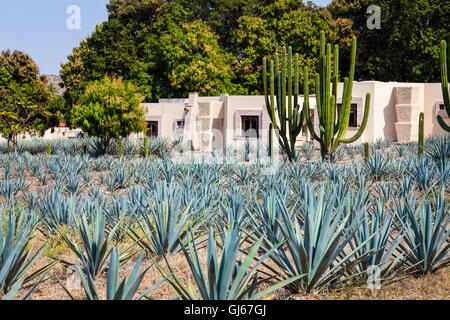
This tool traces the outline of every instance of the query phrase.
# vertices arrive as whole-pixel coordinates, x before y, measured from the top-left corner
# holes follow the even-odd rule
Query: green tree
[[[59,122],[60,114],[54,111],[50,106],[54,98],[47,86],[47,80],[45,76],[40,76],[38,66],[31,57],[23,52],[6,50],[1,52],[0,57],[0,131],[3,136],[13,143],[14,151],[17,151],[18,134],[38,134],[42,135],[48,128]]]
[[[355,78],[361,80],[398,81],[411,82],[438,82],[440,78],[439,62],[439,54],[440,40],[448,37],[450,30],[448,24],[450,13],[450,2],[438,0],[335,0],[327,7],[335,19],[350,19],[353,23],[353,30],[358,39],[358,59]],[[367,19],[371,14],[366,12],[369,5],[375,5],[381,7],[381,29],[368,30]]]
[[[262,58],[275,52],[275,48],[290,45],[300,54],[301,67],[308,65],[313,69],[317,64],[317,49],[320,30],[325,30],[329,38],[343,48],[350,46],[351,23],[345,19],[333,19],[327,10],[310,4],[306,5],[300,0],[201,0],[197,1],[183,0],[111,0],[107,6],[109,19],[100,26],[73,51],[60,74],[67,89],[66,98],[68,105],[77,104],[89,82],[99,80],[105,75],[122,78],[131,81],[139,90],[147,102],[156,101],[162,97],[185,96],[191,91],[197,91],[205,95],[217,94],[225,92],[233,94],[262,94],[261,80]]]
[[[251,15],[253,7],[259,1],[251,0],[200,0],[196,1],[188,0],[178,0],[177,3],[181,5],[186,11],[190,13],[190,22],[197,20],[203,20],[219,37],[219,42],[220,46],[235,55],[239,54],[239,48],[235,46],[234,39],[234,33],[239,27],[239,18],[246,15]]]
[[[351,21],[344,19],[333,20],[330,14],[326,9],[313,6],[307,6],[300,0],[274,0],[272,1],[261,1],[253,7],[252,15],[244,16],[239,19],[239,27],[235,34],[235,43],[242,51],[239,57],[239,64],[235,66],[236,82],[244,87],[247,94],[261,94],[263,90],[261,82],[262,74],[262,62],[264,57],[272,58],[275,53],[281,54],[278,48],[292,46],[293,52],[298,52],[300,69],[307,67],[314,70],[318,67],[319,55],[320,32],[325,31],[328,38],[334,43],[339,44],[341,48],[348,48],[351,44]]]
[[[112,77],[120,77],[132,81],[138,79],[137,74],[140,67],[139,61],[141,60],[137,55],[138,48],[130,32],[123,24],[116,20],[112,20],[96,27],[94,33],[85,40],[81,42],[80,46],[75,48],[72,53],[68,58],[68,62],[61,65],[62,67],[60,74],[67,89],[65,97],[67,101],[70,105],[77,104],[82,96],[88,84],[93,81],[100,80],[106,75]],[[134,81],[135,84],[142,88],[142,92],[148,91],[146,85],[143,81]]]
[[[117,139],[128,136],[132,133],[142,132],[145,128],[145,120],[143,116],[144,113],[141,104],[143,98],[132,84],[121,79],[111,79],[104,77],[103,79],[92,83],[88,86],[84,95],[80,100],[80,105],[75,106],[71,111],[73,124],[79,127],[91,136],[99,137],[103,142],[105,149],[109,146],[111,138]]]
[[[155,66],[154,81],[158,84],[159,90],[154,94],[159,97],[180,97],[187,96],[187,93],[196,91],[203,95],[218,95],[225,92],[234,93],[237,89],[232,82],[234,75],[229,64],[234,60],[232,55],[225,52],[219,46],[217,37],[204,22],[198,20],[191,23],[185,23],[181,25],[170,23],[167,31],[162,34],[158,42],[154,43],[154,55],[149,55],[147,62]]]

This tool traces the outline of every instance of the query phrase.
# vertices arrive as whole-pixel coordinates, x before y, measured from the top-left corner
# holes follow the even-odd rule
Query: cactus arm
[[[316,97],[317,113],[319,120],[320,123],[322,123],[322,112],[321,105],[322,107],[321,100],[320,91],[321,87],[320,82],[320,78],[319,74],[316,74],[315,77],[316,93]]]
[[[350,113],[350,108],[352,97],[352,92],[354,77],[356,57],[356,38],[357,37],[353,36],[352,43],[352,47],[350,65],[350,69],[348,81],[348,84],[346,88],[344,88],[344,92],[341,110],[341,114],[343,112],[342,118],[342,122],[339,123],[338,129],[338,133],[335,141],[339,141],[344,138],[347,132],[348,128],[349,119]]]
[[[293,113],[298,112],[299,108],[298,100],[299,92],[299,55],[295,53],[294,72],[294,109]]]
[[[352,47],[350,63],[350,69],[349,73],[348,84],[346,88],[344,88],[344,93],[342,103],[341,112],[343,112],[343,116],[342,121],[339,125],[338,131],[338,135],[334,141],[338,141],[345,137],[347,132],[350,112],[350,108],[352,97],[352,91],[354,78],[356,57],[356,38],[357,37],[353,36],[352,43]]]
[[[447,114],[450,115],[450,101],[449,90],[448,81],[449,83],[448,72],[447,59],[446,55],[447,47],[446,43],[443,39],[441,42],[441,50],[440,54],[441,66],[441,85],[443,93],[444,103]]]
[[[326,111],[324,112],[324,116],[326,128],[326,143],[329,147],[332,142],[334,125],[332,117],[332,112],[331,107],[335,102],[335,96],[333,101],[332,97],[330,97],[331,91],[331,51],[331,50],[331,44],[327,44],[326,68],[325,91],[324,95],[326,96],[325,103],[326,103],[324,107]]]
[[[341,110],[338,115],[338,121],[334,128],[334,135],[336,135],[341,127],[342,127],[342,122],[343,124],[346,115],[345,112],[346,111],[342,108],[343,104],[341,104]],[[343,98],[343,100],[342,102],[344,102],[344,97],[348,96],[347,95],[348,90],[349,80],[348,78],[344,78]],[[348,118],[346,122],[350,121],[349,120],[349,113],[347,116]]]
[[[308,67],[305,67],[304,72],[304,106],[303,111],[307,126],[314,140],[320,141],[319,137],[315,132],[310,116],[309,103],[309,76]]]
[[[418,144],[418,155],[421,156],[423,155],[424,147],[424,114],[422,111],[419,116],[419,125]]]
[[[326,132],[327,130],[327,146],[332,146],[333,141],[333,137],[334,125],[332,121],[332,114],[331,107],[328,111],[327,127]],[[332,95],[329,99],[329,105],[331,106],[335,104],[336,102],[336,97]]]
[[[273,125],[271,122],[269,125],[269,147],[268,154],[271,159],[273,156]]]
[[[286,134],[285,108],[285,105],[283,105],[283,101],[282,97],[283,93],[282,88],[282,77],[281,71],[278,75],[277,80],[277,86],[278,90],[276,90],[277,98],[277,105],[278,113],[280,124],[279,128],[282,136]]]
[[[274,65],[273,61],[271,61],[270,66],[270,73],[271,71],[270,78],[270,96],[271,118],[274,128],[274,130],[279,130],[276,120],[275,111],[275,76]]]
[[[320,82],[321,88],[320,92],[321,100],[321,107],[322,123],[326,124],[326,119],[327,115],[326,114],[328,109],[327,108],[327,100],[330,97],[326,95],[327,88],[326,77],[327,71],[326,67],[327,68],[326,64],[327,58],[326,56],[323,56],[321,60],[322,60],[321,66],[321,73],[319,74],[320,78]]]
[[[272,119],[272,108],[273,104],[270,103],[268,92],[267,79],[267,59],[265,56],[263,59],[263,86],[264,90],[265,100],[267,111],[269,115],[270,119]]]
[[[270,99],[269,101],[269,96],[267,92],[267,61],[265,57],[263,60],[263,79],[265,98],[266,105],[267,111],[275,129],[278,130],[278,127],[276,122],[275,111],[275,96],[274,75],[274,67],[273,60],[270,64]]]
[[[325,32],[323,31],[321,31],[320,36],[320,57],[324,56],[325,54],[325,49],[326,45],[325,38]]]
[[[287,82],[286,84],[287,72],[287,65],[286,48],[283,48],[282,53],[282,68],[281,72],[282,98],[282,103],[285,108],[286,105],[286,88]]]
[[[348,139],[343,139],[337,140],[337,142],[344,143],[352,143],[359,139],[362,135],[366,127],[368,120],[369,113],[370,109],[370,103],[371,97],[370,93],[367,93],[366,98],[364,115],[362,123],[357,133],[352,137]],[[339,143],[335,143],[334,151],[337,147]]]
[[[338,45],[335,45],[334,52],[334,63],[333,82],[333,86],[332,95],[334,95],[337,99],[337,94],[339,78],[339,49]]]
[[[300,110],[300,106],[298,102],[299,90],[299,55],[297,54],[295,55],[294,70],[294,82],[295,80],[294,89],[294,108],[293,112],[294,116],[294,121],[296,128],[295,133],[295,137],[299,135],[302,129],[304,122],[304,114],[303,109],[301,112]]]
[[[286,107],[286,79],[287,69],[286,64],[287,66],[286,52],[286,48],[283,48],[282,53],[281,73],[280,77],[281,77],[281,88],[280,92],[281,96],[281,114],[280,123],[281,129],[283,136],[286,134],[286,116],[287,112]]]
[[[348,97],[348,99],[346,107],[350,107],[352,97],[352,93],[354,78],[355,71],[356,57],[357,41],[355,36],[353,36],[352,43],[352,48],[350,62],[349,84],[347,99]]]
[[[334,65],[333,82],[333,86],[332,95],[336,97],[335,102],[331,107],[332,115],[332,124],[333,136],[337,133],[333,131],[335,131],[336,123],[337,103],[337,93],[339,78],[339,48],[337,44],[334,49]]]
[[[344,99],[345,101],[352,100],[348,98],[349,86],[349,81],[347,78],[344,80],[346,84],[347,82],[347,86],[344,90],[344,93],[343,102],[341,106],[341,113],[339,117],[339,120],[337,130],[335,129],[337,132],[337,135],[334,141],[338,141],[343,138],[346,134],[348,129],[350,113],[350,105],[346,108],[345,106],[347,102],[346,101],[344,105]]]
[[[444,102],[445,109],[449,117],[450,115],[450,103],[449,88],[448,84],[449,80],[448,76],[447,53],[447,44],[443,39],[441,42],[440,58],[441,72],[441,83],[442,91]],[[438,114],[437,119],[439,124],[445,131],[450,132],[450,126],[446,124],[446,123],[442,117]],[[450,54],[449,56],[449,62],[450,60]]]
[[[446,123],[440,115],[438,115],[437,118],[439,124],[442,128],[443,129],[448,132],[450,132],[450,126],[446,124]]]
[[[275,54],[274,60],[275,66],[275,75],[279,76],[278,75],[279,71],[280,73],[279,68],[279,58],[278,54]]]
[[[299,88],[298,55],[299,54],[295,54],[294,69],[294,88],[292,88],[292,47],[288,47],[288,59],[289,57],[288,71],[289,75],[288,80],[288,88],[289,106],[288,104],[289,112],[289,124],[291,152],[295,158],[295,146],[297,137],[300,133],[302,128],[303,122],[303,113],[299,111],[298,98]],[[292,93],[295,95],[292,97]]]
[[[292,112],[293,114],[292,105],[292,47],[288,47],[288,69],[287,73],[288,79],[288,90],[287,95],[288,93],[288,118],[291,119],[292,119]]]
[[[365,143],[364,144],[364,157],[366,162],[369,161],[370,157],[370,152],[369,143],[367,142]]]

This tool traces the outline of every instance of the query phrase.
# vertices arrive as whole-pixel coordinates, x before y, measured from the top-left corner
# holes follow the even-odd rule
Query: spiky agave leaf
[[[304,275],[299,275],[277,283],[269,287],[262,291],[256,292],[261,284],[268,281],[269,279],[254,280],[259,265],[273,252],[269,251],[259,259],[256,259],[262,240],[260,239],[247,253],[243,261],[239,262],[236,261],[239,251],[239,247],[241,240],[239,228],[237,225],[231,225],[226,232],[222,246],[222,255],[219,262],[217,253],[218,243],[211,227],[209,231],[207,258],[207,272],[204,274],[192,233],[191,232],[188,244],[188,248],[182,247],[186,259],[189,265],[199,292],[201,296],[198,296],[192,284],[184,285],[174,273],[174,281],[168,281],[176,293],[183,299],[199,299],[200,297],[205,300],[240,300],[245,298],[252,299],[258,299],[271,293],[271,292],[297,280]],[[165,259],[171,273],[173,269],[167,259]],[[158,266],[158,268],[163,275],[166,275],[162,268]],[[251,268],[251,265],[255,260],[257,261]],[[248,296],[249,292],[253,295]]]
[[[397,209],[399,212],[399,221],[401,226],[404,230],[404,243],[399,243],[399,252],[406,256],[407,262],[411,269],[420,274],[426,274],[435,272],[450,265],[450,258],[447,253],[450,247],[450,205],[445,205],[445,189],[441,188],[440,192],[434,193],[433,200],[433,205],[430,199],[424,200],[419,200],[416,209],[416,194],[413,194],[409,200],[403,199],[396,202]]]

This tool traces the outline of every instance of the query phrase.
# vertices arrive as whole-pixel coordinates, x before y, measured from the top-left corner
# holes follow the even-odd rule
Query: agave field
[[[450,265],[450,225],[450,137],[431,136],[425,143],[424,154],[419,157],[417,143],[395,144],[388,140],[379,140],[370,145],[370,156],[364,159],[364,146],[350,145],[337,148],[332,162],[319,160],[319,151],[311,144],[304,144],[294,162],[282,159],[272,166],[261,160],[268,149],[248,144],[236,152],[228,147],[223,157],[205,154],[195,161],[175,161],[169,154],[181,144],[158,138],[149,140],[147,158],[141,142],[124,141],[122,158],[117,156],[117,145],[112,145],[105,151],[96,139],[57,140],[50,143],[37,139],[19,142],[18,153],[7,153],[6,143],[0,146],[0,299],[233,299],[255,299],[285,297],[300,293],[306,295],[319,291],[330,291],[347,287],[375,285],[383,288],[407,277],[415,279],[442,271]]]

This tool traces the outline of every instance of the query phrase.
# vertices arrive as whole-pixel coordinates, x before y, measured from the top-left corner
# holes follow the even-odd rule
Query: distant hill
[[[57,96],[58,95],[62,95],[66,90],[65,88],[61,88],[59,84],[62,83],[62,80],[60,76],[58,75],[46,75],[46,76],[48,80],[48,86],[53,85],[56,89]]]

